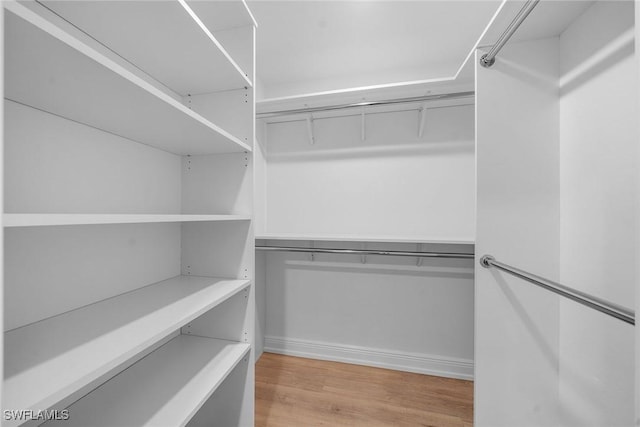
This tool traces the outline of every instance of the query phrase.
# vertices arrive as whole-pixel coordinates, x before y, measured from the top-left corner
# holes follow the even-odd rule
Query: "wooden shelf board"
[[[255,234],[255,240],[287,240],[310,241],[334,241],[357,242],[403,243],[443,244],[455,244],[472,245],[476,242],[471,239],[448,239],[411,237],[389,236],[374,236],[352,235],[317,235],[295,234]]]
[[[65,21],[54,24],[41,16],[25,5],[14,1],[7,1],[3,4],[7,12],[5,18],[6,45],[5,50],[5,98],[31,107],[154,147],[177,154],[209,154],[227,152],[251,151],[250,146],[188,108],[176,99],[114,60],[104,55],[93,48],[79,35],[63,25]],[[43,11],[54,14],[40,6]]]
[[[211,32],[216,30],[204,28],[192,17],[193,9],[189,4],[175,0],[143,2],[135,1],[93,1],[85,2],[73,1],[45,0],[45,6],[75,25],[83,31],[167,86],[182,95],[208,93],[218,91],[243,88],[252,85],[247,75],[236,63]],[[228,2],[201,2],[206,4],[197,7],[217,16],[217,21],[225,20],[225,12],[232,14],[231,18],[238,20],[241,5],[218,7],[217,3]]]
[[[45,226],[80,225],[119,224],[142,223],[190,222],[234,221],[246,221],[252,218],[247,215],[183,215],[177,214],[173,215],[153,214],[3,214],[3,223],[4,227],[22,227]]]
[[[250,344],[186,335],[179,335],[81,399],[69,407],[70,419],[58,424],[70,427],[79,426],[108,427],[117,425],[154,426],[182,426],[186,424],[248,352],[250,348]]]
[[[65,401],[70,396],[88,392],[98,381],[102,381],[117,372],[130,360],[170,335],[186,324],[249,286],[249,281],[190,276],[178,276],[173,278],[28,325],[5,332],[4,339],[5,346],[3,400],[3,407],[15,409],[46,409]]]

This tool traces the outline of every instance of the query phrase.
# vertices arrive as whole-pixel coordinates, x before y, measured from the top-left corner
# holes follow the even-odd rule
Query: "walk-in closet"
[[[141,426],[273,427],[318,426],[551,427],[640,427],[640,337],[634,316],[640,305],[640,61],[634,47],[640,42],[640,2],[632,0],[290,0],[2,0],[2,198],[1,384],[2,426],[136,427]]]

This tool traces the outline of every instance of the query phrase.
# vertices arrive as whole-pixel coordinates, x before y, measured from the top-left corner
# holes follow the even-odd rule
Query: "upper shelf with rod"
[[[358,102],[333,105],[328,106],[308,107],[257,112],[257,118],[269,121],[287,121],[304,119],[309,114],[325,116],[331,116],[337,114],[341,116],[350,115],[361,115],[365,108],[368,113],[374,112],[380,108],[388,109],[393,108],[402,110],[411,109],[420,109],[426,102],[433,103],[440,102],[449,105],[455,105],[472,103],[474,98],[474,91],[464,91],[460,92],[438,94],[381,100],[365,100]],[[289,117],[289,119],[280,119],[283,117]]]
[[[5,10],[5,99],[49,113],[144,144],[177,154],[210,154],[224,152],[251,151],[250,145],[185,106],[176,94],[166,90],[143,73],[52,12],[35,2],[4,1]]]
[[[401,105],[410,102],[417,104],[426,101],[446,100],[454,95],[461,99],[465,97],[473,102],[474,86],[472,81],[462,81],[452,77],[419,82],[404,82],[385,85],[366,87],[361,87],[275,98],[267,98],[256,101],[257,117],[262,118],[269,122],[285,120],[281,118],[310,113],[315,116],[346,115],[350,109],[353,114],[359,114],[363,107],[368,111],[376,109],[387,109],[393,106],[401,109]]]
[[[243,26],[256,26],[255,21],[244,1],[207,2],[178,0],[156,1],[69,1],[39,0],[40,3],[140,69],[182,96],[240,88],[252,85],[252,76],[242,69],[214,34],[218,31]]]

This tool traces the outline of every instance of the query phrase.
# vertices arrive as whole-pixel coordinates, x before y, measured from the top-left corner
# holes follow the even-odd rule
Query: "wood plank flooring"
[[[358,426],[374,427],[393,426],[471,427],[473,419],[473,382],[362,366],[264,353],[256,364],[256,427]]]

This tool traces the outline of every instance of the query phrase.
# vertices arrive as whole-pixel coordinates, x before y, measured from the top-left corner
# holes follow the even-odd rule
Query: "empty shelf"
[[[135,1],[91,1],[87,2],[48,0],[42,3],[121,56],[181,95],[208,93],[251,86],[251,81],[217,40],[209,37],[216,28],[208,28],[208,35],[192,17],[191,5],[175,0],[145,2]],[[199,8],[224,20],[226,10],[219,11],[218,2],[199,2]],[[236,19],[242,4],[227,8],[232,18]]]
[[[38,109],[111,133],[176,154],[200,154],[251,151],[250,147],[239,139],[188,108],[176,99],[118,62],[95,49],[86,40],[72,30],[78,29],[64,27],[65,22],[51,23],[23,4],[10,0],[4,4],[7,11],[5,15],[5,98]],[[43,11],[50,12],[36,3]]]
[[[111,224],[150,223],[184,222],[240,221],[251,220],[249,215],[183,215],[177,214],[173,215],[153,214],[3,214],[3,226],[8,227],[58,226],[67,225],[88,225]]]
[[[248,352],[250,348],[250,344],[185,335],[179,335],[69,407],[69,419],[65,421],[55,421],[45,425],[106,427],[117,426],[184,426]]]
[[[55,406],[66,406],[124,367],[132,359],[194,319],[236,294],[249,285],[249,281],[189,276],[179,276],[28,325],[6,332],[4,338],[5,347],[3,402],[4,408],[42,410]]]
[[[281,234],[255,234],[255,240],[269,240],[328,241],[361,242],[399,243],[441,244],[451,244],[472,245],[475,243],[473,239],[467,239],[445,238],[440,239],[436,238],[420,237],[386,236],[354,235],[316,235],[280,233]]]

